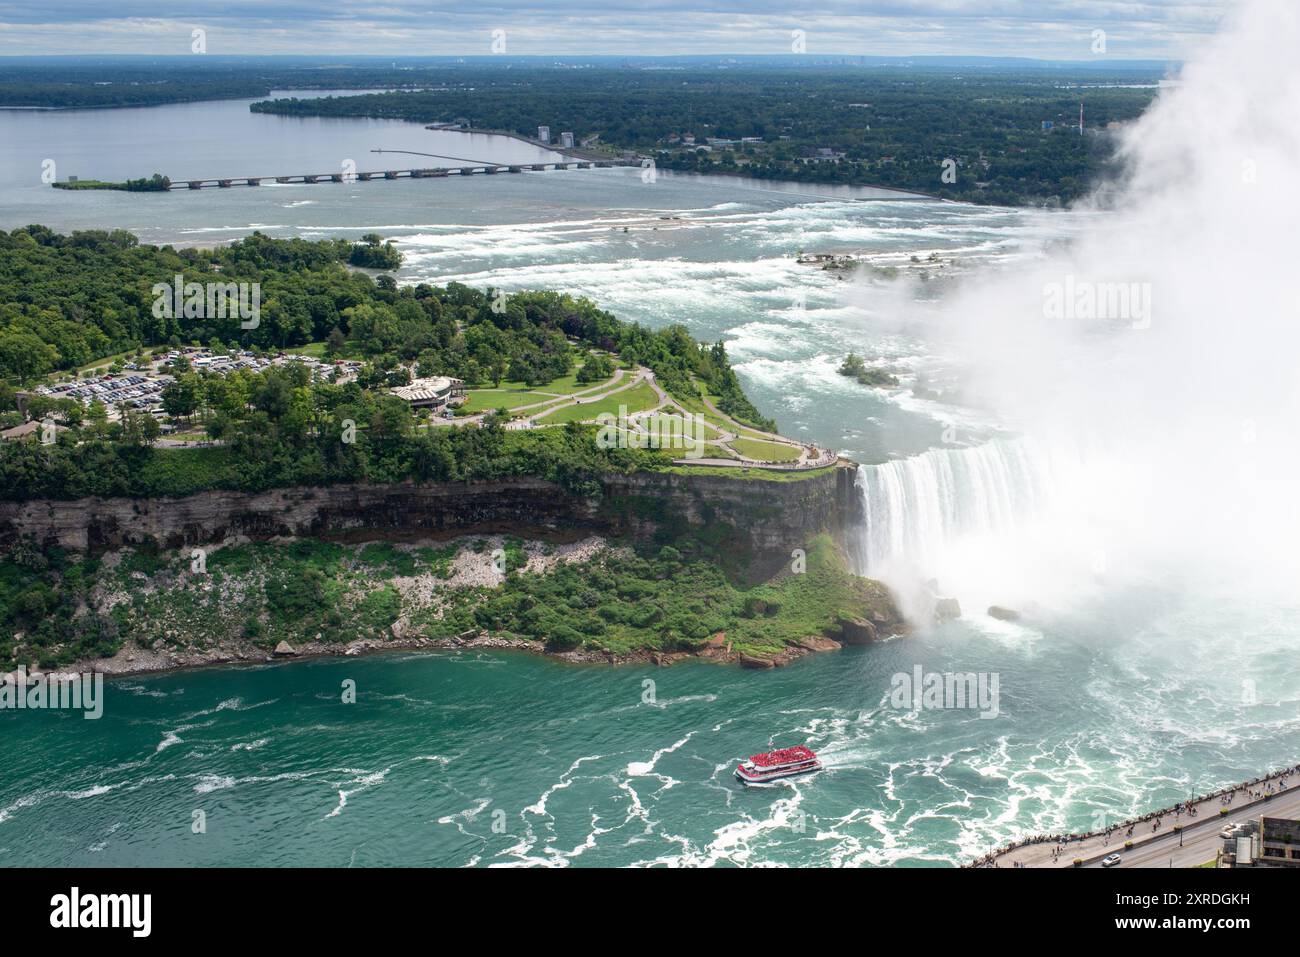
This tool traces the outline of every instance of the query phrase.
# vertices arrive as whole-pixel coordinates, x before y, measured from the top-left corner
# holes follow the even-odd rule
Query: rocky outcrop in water
[[[934,613],[935,621],[939,624],[960,618],[962,613],[958,600],[954,598],[939,598],[935,603]]]

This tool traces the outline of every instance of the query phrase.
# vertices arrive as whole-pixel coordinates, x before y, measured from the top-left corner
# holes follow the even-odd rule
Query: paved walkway
[[[574,401],[561,402],[555,403],[555,408],[576,404],[579,397],[585,397],[597,390],[606,390],[599,397],[621,389],[619,384],[627,371],[622,368],[616,368],[613,376],[608,382],[596,384],[579,392],[571,393],[544,393],[541,389],[533,390],[553,397],[513,408],[509,410],[512,414],[531,409],[536,409],[548,406],[560,399],[568,398]],[[496,411],[495,409],[487,409],[481,412],[448,420],[446,424],[462,425],[481,422],[486,416]],[[531,428],[530,420],[517,420],[523,424],[509,424],[506,428]]]
[[[734,428],[735,432],[720,430],[721,436],[712,444],[719,444],[737,439],[751,437],[741,434],[746,431],[767,441],[800,449],[798,459],[792,462],[774,462],[748,457],[734,449],[726,449],[735,459],[731,462],[723,461],[718,464],[745,466],[761,466],[769,468],[804,469],[824,467],[835,462],[838,457],[837,453],[814,446],[802,444],[784,436],[743,425],[719,409],[702,390],[699,397],[708,410],[720,421]],[[687,464],[700,460],[685,460]]]
[[[720,453],[719,457],[677,459],[678,464],[717,465],[727,467],[754,467],[783,470],[797,470],[819,468],[834,464],[838,457],[836,452],[800,443],[792,439],[743,425],[722,411],[706,396],[701,393],[702,402],[717,421],[730,428],[715,427],[717,438],[703,440],[703,444]],[[610,381],[567,396],[567,401],[547,399],[509,409],[512,415],[525,414],[523,418],[516,418],[505,424],[507,430],[527,430],[547,425],[546,418],[561,409],[598,401],[631,389],[642,383],[650,385],[658,399],[656,406],[628,414],[628,425],[639,433],[650,434],[644,420],[666,410],[673,414],[687,414],[671,395],[660,386],[652,370],[640,365],[628,381],[624,383],[626,369],[618,368]],[[750,457],[726,445],[737,438],[754,438],[798,449],[798,458],[788,462],[775,462]],[[475,414],[447,420],[445,424],[461,426],[480,422],[495,410],[485,410]],[[541,410],[535,415],[526,414],[531,410]]]
[[[1198,866],[1214,859],[1221,841],[1219,832],[1224,825],[1254,819],[1265,813],[1283,817],[1300,817],[1300,764],[1293,768],[1205,796],[1176,807],[1153,812],[1134,821],[1125,821],[1099,833],[1038,836],[1018,845],[1001,849],[970,865],[977,867],[1072,867],[1075,859],[1083,859],[1085,867],[1100,866],[1100,859],[1112,853],[1120,853],[1122,867]],[[1125,852],[1125,841],[1132,841],[1134,846]],[[1182,832],[1174,832],[1175,825],[1181,825]],[[1222,808],[1230,809],[1228,814],[1220,814]]]

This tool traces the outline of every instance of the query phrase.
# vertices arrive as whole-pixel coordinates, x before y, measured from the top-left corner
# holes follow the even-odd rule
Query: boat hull
[[[747,772],[739,766],[735,771],[735,776],[743,785],[750,786],[766,784],[778,780],[812,774],[822,769],[821,761],[815,761],[810,764],[782,769],[776,769],[765,772]]]

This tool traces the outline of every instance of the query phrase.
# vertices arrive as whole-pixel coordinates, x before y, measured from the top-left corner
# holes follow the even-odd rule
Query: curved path
[[[675,460],[678,464],[699,464],[789,470],[813,469],[831,465],[839,458],[835,452],[804,444],[776,434],[745,426],[717,408],[711,400],[701,392],[701,401],[720,425],[707,424],[719,434],[714,438],[700,440],[721,454],[716,458],[687,457]],[[642,383],[648,384],[658,398],[655,406],[628,414],[628,426],[643,435],[651,434],[644,420],[667,410],[674,415],[700,415],[686,411],[659,383],[653,371],[639,365],[626,383],[626,370],[618,367],[610,380],[565,396],[559,395],[510,409],[512,415],[522,413],[524,417],[509,421],[504,428],[511,430],[527,430],[547,425],[546,418],[559,410],[586,403],[594,403],[634,388]],[[770,461],[749,457],[728,445],[738,439],[750,439],[754,436],[761,437],[753,440],[770,442],[799,450],[797,459],[785,462]],[[495,410],[485,411],[448,420],[445,424],[460,426],[480,422]]]

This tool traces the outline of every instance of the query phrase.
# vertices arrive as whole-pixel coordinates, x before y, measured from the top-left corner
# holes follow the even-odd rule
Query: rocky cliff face
[[[259,493],[216,491],[180,498],[143,500],[118,498],[0,503],[0,550],[27,539],[36,546],[98,551],[125,545],[153,544],[166,549],[236,540],[296,536],[343,540],[436,538],[479,533],[510,533],[525,537],[571,539],[593,532],[640,537],[704,531],[759,555],[788,554],[814,534],[827,531],[838,536],[855,521],[858,497],[853,489],[853,468],[838,468],[826,473],[783,483],[703,474],[645,473],[605,476],[599,496],[579,497],[552,483],[528,478],[472,483],[373,485],[340,485],[322,488],[288,488]]]

